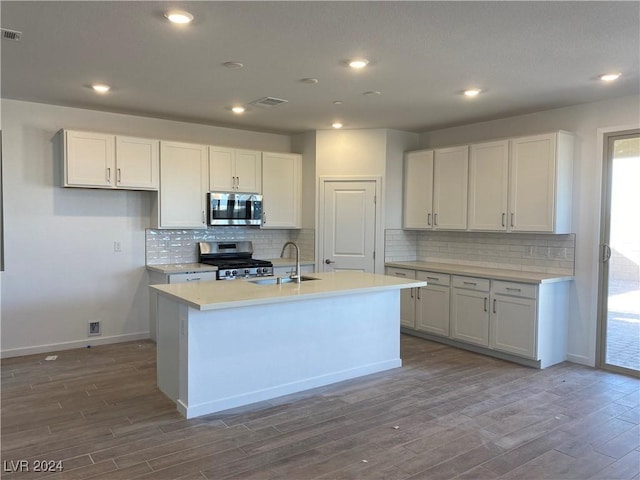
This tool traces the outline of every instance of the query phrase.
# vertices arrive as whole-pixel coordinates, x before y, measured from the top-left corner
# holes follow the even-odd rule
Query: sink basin
[[[290,283],[296,283],[296,280],[289,277],[269,277],[267,278],[263,278],[256,280],[250,280],[250,282],[259,285],[272,285]],[[318,278],[306,276],[302,275],[300,278],[301,282],[313,280],[319,280]]]

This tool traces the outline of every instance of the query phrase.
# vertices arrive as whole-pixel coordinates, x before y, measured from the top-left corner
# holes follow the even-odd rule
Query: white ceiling
[[[23,100],[273,132],[290,133],[329,128],[333,120],[341,120],[347,128],[391,128],[417,132],[640,93],[640,2],[425,2],[277,2],[205,1],[195,2],[121,1],[110,2],[4,1],[1,5],[1,26],[23,32],[21,42],[1,40],[2,97]],[[289,103],[268,109],[255,106],[240,117],[227,110],[233,104],[245,104],[265,96],[287,99]],[[193,13],[196,21],[184,28],[169,23],[162,14],[174,6]],[[357,55],[370,59],[370,65],[362,71],[352,71],[343,62]],[[100,97],[87,87],[94,82],[109,83],[113,91]],[[608,71],[622,71],[619,81],[607,85],[596,78]],[[461,91],[474,85],[484,90],[476,99],[463,98]],[[230,60],[244,63],[242,70],[232,70],[221,65]],[[308,76],[320,81],[312,86],[299,81]],[[367,91],[381,91],[380,95],[362,95]]]

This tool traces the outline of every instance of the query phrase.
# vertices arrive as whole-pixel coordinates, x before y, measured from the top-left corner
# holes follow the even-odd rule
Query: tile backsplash
[[[202,230],[186,230],[146,229],[146,263],[150,265],[198,262],[198,242],[207,241],[248,240],[253,242],[254,253],[253,257],[261,259],[279,258],[283,244],[288,241],[295,241],[300,248],[300,256],[305,259],[313,259],[315,238],[314,229],[287,230],[265,230],[257,228],[228,226]],[[293,255],[293,249],[289,249],[289,254]]]
[[[575,261],[575,234],[558,235],[542,234],[463,232],[430,232],[390,229],[385,231],[385,262],[404,261],[416,261],[448,263],[544,273],[573,274]]]

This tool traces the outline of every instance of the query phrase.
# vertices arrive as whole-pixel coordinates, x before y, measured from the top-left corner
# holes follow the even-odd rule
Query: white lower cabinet
[[[491,301],[492,303],[490,321],[490,342],[489,346],[493,349],[529,358],[536,359],[536,331],[537,307],[535,287],[527,285],[494,281],[492,285]]]
[[[413,288],[409,289],[404,289],[400,290],[400,323],[402,327],[415,328],[416,310],[415,300],[417,297],[417,288]],[[416,279],[416,272],[413,270],[391,267],[387,267],[386,272],[387,275],[408,279]]]
[[[419,271],[416,275],[417,280],[427,281],[427,286],[418,288],[416,298],[416,329],[422,331],[437,335],[448,337],[450,332],[450,275],[428,272],[423,272]]]
[[[451,337],[455,339],[485,347],[489,345],[489,300],[490,280],[468,277],[454,276],[452,282],[453,286],[451,296]]]
[[[416,334],[425,333],[430,338],[442,337],[446,343],[462,347],[466,344],[481,347],[480,351],[534,366],[544,368],[566,360],[567,342],[568,295],[570,282],[562,281],[529,284],[474,277],[419,271],[388,266],[385,273],[403,278],[422,280],[428,282],[426,287],[401,290],[401,326],[407,328],[407,332]]]

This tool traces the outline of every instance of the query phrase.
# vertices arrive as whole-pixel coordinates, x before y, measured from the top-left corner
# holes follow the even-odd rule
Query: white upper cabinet
[[[160,145],[160,183],[159,202],[157,215],[159,228],[206,228],[206,197],[209,179],[208,147],[204,145],[162,141]]]
[[[433,224],[435,229],[452,230],[465,230],[467,226],[467,202],[468,180],[468,146],[463,146],[436,150],[434,161],[433,213]]]
[[[138,190],[158,190],[158,140],[119,136],[90,132],[68,131],[63,131],[64,181],[64,186],[99,188],[129,189]]]
[[[116,188],[122,188],[148,190],[157,190],[159,186],[159,140],[130,137],[116,136]]]
[[[262,228],[301,228],[301,214],[301,180],[302,160],[300,154],[270,153],[264,152],[262,158],[262,184],[263,206],[263,219]]]
[[[509,177],[508,173],[509,165],[509,140],[503,141],[493,142],[471,145],[470,149],[469,172],[469,229],[473,230],[494,231],[507,231],[507,206]]]
[[[210,170],[209,185],[209,191],[216,191],[239,192],[248,193],[261,193],[261,163],[262,153],[259,151],[237,149],[213,146],[212,145],[209,149],[209,166]]]
[[[407,153],[404,165],[404,187],[403,210],[403,228],[408,229],[433,229],[433,176],[434,154],[433,150],[426,150]]]
[[[571,233],[571,207],[573,164],[573,136],[565,131],[549,134],[511,139],[510,178],[509,209],[509,227],[511,231],[556,233]]]

